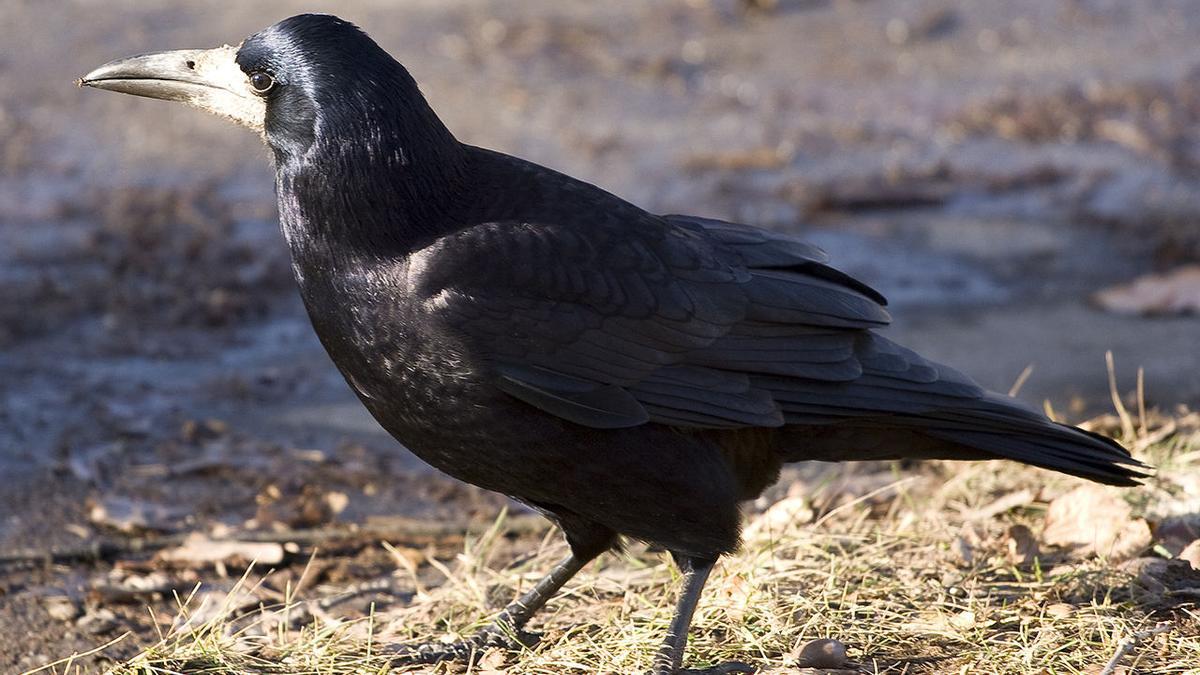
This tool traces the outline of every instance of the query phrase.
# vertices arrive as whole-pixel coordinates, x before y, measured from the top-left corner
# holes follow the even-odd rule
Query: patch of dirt
[[[156,420],[141,434],[111,443],[69,450],[53,469],[25,474],[21,487],[6,492],[6,505],[15,511],[5,523],[6,546],[0,562],[0,633],[54,636],[31,649],[25,640],[0,642],[0,668],[20,670],[37,667],[74,651],[82,652],[130,631],[133,635],[105,655],[107,659],[127,657],[152,643],[157,632],[177,619],[176,597],[186,597],[201,580],[214,602],[232,590],[252,562],[281,573],[265,589],[279,594],[303,575],[306,584],[347,587],[391,573],[397,561],[379,542],[448,562],[461,547],[466,529],[483,530],[504,507],[524,510],[501,497],[440,476],[399,470],[396,449],[346,445],[323,450],[283,446],[240,434],[215,420],[185,420],[171,430],[164,420]],[[207,557],[187,553],[197,535],[220,541],[228,553],[212,559],[217,544],[202,546]],[[395,596],[363,591],[364,601],[395,602]],[[433,580],[437,573],[426,564],[422,573]],[[318,550],[321,558],[315,565],[309,561]],[[145,610],[153,606],[157,622]],[[547,527],[539,517],[536,530]]]
[[[30,247],[11,255],[12,270],[0,287],[8,300],[0,310],[0,345],[36,337],[95,315],[101,318],[112,345],[131,344],[134,350],[146,334],[179,327],[222,328],[237,322],[263,318],[282,292],[291,288],[292,282],[283,246],[265,246],[246,234],[247,224],[234,220],[229,205],[212,182],[180,186],[133,186],[90,190],[85,197],[61,203],[58,214],[62,221],[76,224],[74,237],[65,250],[62,246]]]
[[[1199,68],[1190,71],[1177,81],[1094,82],[1086,86],[1071,86],[1046,95],[1012,92],[966,107],[953,123],[964,133],[994,135],[1033,144],[1102,141],[1120,145],[1163,162],[1175,169],[1191,173],[1200,169],[1200,72]]]
[[[950,133],[993,136],[1032,145],[1049,144],[1112,144],[1164,165],[1165,170],[1183,180],[1193,192],[1200,175],[1200,68],[1194,68],[1176,80],[1149,79],[1126,82],[1095,81],[1085,85],[1072,85],[1044,95],[1013,91],[967,106],[948,124]],[[1136,199],[1117,215],[1081,206],[1080,216],[1112,225],[1129,234],[1150,238],[1160,266],[1200,260],[1200,230],[1195,226],[1200,210],[1194,202],[1163,203],[1152,194]]]

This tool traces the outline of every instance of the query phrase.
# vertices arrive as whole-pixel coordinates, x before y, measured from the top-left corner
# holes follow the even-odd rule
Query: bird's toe
[[[474,663],[491,649],[501,649],[511,651],[517,651],[536,645],[541,638],[541,634],[527,631],[513,631],[510,627],[493,624],[482,629],[470,638],[451,642],[430,642],[413,645],[402,645],[397,648],[392,660],[393,666],[428,664],[450,661],[468,664]]]
[[[423,664],[431,664],[446,661],[468,661],[474,658],[474,654],[479,648],[474,645],[470,645],[468,640],[449,643],[432,642],[413,645],[400,645],[393,650],[391,663],[393,667],[399,667]]]
[[[519,630],[513,630],[510,626],[493,623],[478,632],[470,641],[481,645],[485,648],[499,648],[513,651],[517,651],[533,647],[541,640],[542,634],[538,632]]]

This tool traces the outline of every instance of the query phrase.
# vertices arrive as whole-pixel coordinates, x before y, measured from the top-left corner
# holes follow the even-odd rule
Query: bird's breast
[[[502,474],[501,467],[489,467],[479,452],[480,447],[496,447],[498,442],[522,445],[543,441],[556,435],[559,422],[546,418],[544,426],[526,416],[503,412],[520,404],[494,386],[474,352],[451,332],[444,330],[414,297],[399,274],[359,272],[330,275],[327,270],[307,268],[300,283],[306,308],[318,337],[344,378],[382,427],[422,459],[445,472],[463,480],[502,491],[505,486],[489,484]]]

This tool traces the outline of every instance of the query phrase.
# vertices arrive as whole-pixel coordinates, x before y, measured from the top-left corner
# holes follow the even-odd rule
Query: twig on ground
[[[294,544],[306,546],[342,540],[381,540],[411,542],[420,542],[483,532],[490,527],[490,523],[471,523],[405,519],[394,522],[390,519],[387,525],[359,527],[338,527],[258,532],[241,532],[222,537],[213,537],[212,541]],[[88,563],[116,559],[123,556],[143,554],[182,545],[190,533],[150,537],[137,537],[125,539],[101,538],[83,545],[45,549],[23,548],[0,554],[0,569],[42,564]],[[506,533],[527,534],[545,530],[550,525],[540,515],[512,516],[506,524]]]
[[[1170,622],[1161,622],[1151,629],[1137,632],[1121,640],[1113,655],[1100,673],[1100,675],[1113,675],[1121,660],[1130,653],[1140,642],[1156,635],[1168,632],[1174,627]]]

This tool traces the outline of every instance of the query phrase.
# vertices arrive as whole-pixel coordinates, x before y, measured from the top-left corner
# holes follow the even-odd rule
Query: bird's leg
[[[396,664],[436,663],[442,661],[471,661],[488,648],[518,649],[537,640],[521,634],[524,627],[537,611],[541,609],[554,594],[591,559],[581,559],[573,553],[554,566],[550,573],[529,590],[502,610],[493,621],[470,638],[450,643],[432,642],[405,649],[395,660]]]
[[[683,574],[683,589],[677,604],[675,614],[663,644],[654,659],[653,675],[675,675],[680,669],[687,642],[688,632],[697,604],[709,575],[716,562],[715,558],[700,558],[672,553]]]
[[[477,634],[476,638],[483,637],[488,646],[501,646],[515,648],[523,645],[522,630],[528,622],[566,582],[575,576],[590,560],[580,558],[573,553],[554,566],[548,575],[542,579],[531,589],[507,606],[491,623]]]
[[[577,531],[564,528],[572,553],[554,566],[551,571],[532,588],[503,609],[490,624],[468,639],[450,643],[433,642],[404,649],[393,661],[394,665],[435,663],[442,661],[471,661],[488,648],[518,649],[536,642],[536,637],[523,632],[523,628],[562,586],[573,577],[588,563],[610,547],[615,540],[615,534],[599,526],[590,526]],[[567,524],[560,520],[560,525]]]

